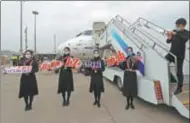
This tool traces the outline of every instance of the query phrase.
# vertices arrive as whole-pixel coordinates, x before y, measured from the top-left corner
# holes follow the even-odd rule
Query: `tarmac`
[[[70,105],[67,107],[62,106],[62,96],[57,94],[58,80],[58,75],[50,72],[38,72],[37,75],[39,94],[35,98],[33,104],[33,109],[30,111],[24,111],[25,105],[23,99],[18,99],[19,83],[20,75],[1,75],[1,105],[0,110],[1,114],[0,121],[2,123],[189,123],[188,119],[181,116],[179,114],[175,109],[164,105],[157,106],[146,102],[141,99],[137,98],[134,102],[135,106],[135,110],[131,109],[125,111],[126,100],[125,98],[116,86],[110,82],[104,79],[105,91],[102,97],[101,102],[101,108],[96,107],[98,106],[93,106],[94,99],[93,98],[93,94],[89,93],[90,77],[85,76],[79,73],[73,73],[74,79],[74,86],[75,90],[71,95]]]

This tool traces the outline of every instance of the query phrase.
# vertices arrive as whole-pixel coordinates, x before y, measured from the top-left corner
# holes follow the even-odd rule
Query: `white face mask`
[[[71,52],[65,51],[64,54],[67,55]]]
[[[33,56],[27,54],[24,56],[28,59],[29,59]]]
[[[178,27],[177,26],[175,30],[177,31],[181,31],[182,30]]]
[[[97,52],[96,54],[95,52],[94,57],[99,57],[100,56]]]

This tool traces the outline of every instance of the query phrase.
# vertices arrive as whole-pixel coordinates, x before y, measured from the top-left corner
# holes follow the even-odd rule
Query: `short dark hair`
[[[97,49],[93,51],[93,53],[98,52],[99,53],[101,52]]]
[[[178,18],[180,19],[176,20],[176,24],[179,25],[180,24],[186,26],[187,22],[184,18]]]
[[[69,51],[70,51],[70,48],[68,47],[63,48],[66,49]]]
[[[130,49],[133,51],[133,48],[129,46],[127,49],[127,52],[129,48]]]
[[[23,53],[26,54],[26,52],[30,52],[31,54],[32,55],[33,55],[33,51],[31,50],[27,50]]]

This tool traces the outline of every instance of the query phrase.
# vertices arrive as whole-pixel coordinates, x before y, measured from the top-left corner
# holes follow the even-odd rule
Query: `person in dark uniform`
[[[32,66],[32,69],[30,73],[23,73],[21,76],[20,83],[19,98],[20,98],[24,97],[25,105],[26,103],[25,107],[25,111],[30,110],[32,109],[32,105],[33,99],[35,95],[38,95],[38,87],[36,78],[35,73],[38,72],[38,65],[34,58],[33,57],[33,51],[29,50],[25,51],[24,57],[22,59],[19,64],[21,66]],[[29,98],[29,103],[28,101]]]
[[[63,106],[68,106],[70,104],[70,100],[71,92],[74,91],[73,76],[72,69],[71,67],[67,67],[63,65],[60,69],[59,72],[60,72],[59,75],[58,90],[58,94],[61,93],[62,93],[63,101]],[[65,64],[68,58],[71,58],[70,53],[70,49],[69,47],[65,47],[64,50],[64,55],[59,58],[59,60],[60,60]],[[67,93],[67,100],[66,97],[66,91]]]
[[[186,44],[189,38],[189,31],[185,29],[184,29],[186,25],[187,22],[186,21],[184,18],[181,18],[176,21],[176,29],[172,31],[168,31],[167,36],[168,34],[167,43],[171,43],[171,45],[170,52],[174,54],[177,58],[177,69],[178,85],[176,91],[175,90],[174,94],[178,94],[182,92],[183,82],[184,77],[183,76],[183,64],[185,56],[185,50]],[[175,62],[174,59],[174,57],[170,54],[165,55],[166,59],[170,62]]]
[[[91,75],[90,90],[89,88],[90,93],[93,93],[94,91],[94,99],[95,97],[94,105],[97,105],[99,107],[101,106],[100,101],[101,97],[101,93],[104,92],[103,76],[102,73],[105,69],[104,65],[104,61],[101,59],[100,54],[98,50],[95,50],[94,53],[94,59],[91,60]],[[97,67],[95,67],[95,64],[97,64]]]
[[[127,104],[125,108],[127,111],[131,105],[132,110],[133,109],[135,109],[135,108],[133,101],[135,96],[136,98],[137,94],[137,90],[138,92],[137,85],[137,78],[136,69],[139,69],[136,67],[138,67],[135,56],[134,55],[132,47],[129,47],[127,52],[128,56],[127,55],[126,61],[125,61],[120,64],[120,68],[124,70],[125,70],[124,73],[123,87],[122,92],[123,90],[123,94],[127,99]]]

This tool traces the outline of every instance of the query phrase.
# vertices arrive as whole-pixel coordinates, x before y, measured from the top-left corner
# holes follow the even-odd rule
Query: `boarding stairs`
[[[165,44],[162,42],[166,41],[166,36],[165,36],[167,31],[162,28],[161,28],[155,24],[152,23],[145,19],[141,18],[140,18],[134,23],[127,27],[134,33],[147,41],[147,45],[148,43],[155,51],[164,56],[170,52],[168,51],[169,47]],[[171,96],[170,104],[175,107],[176,107],[179,112],[184,116],[189,118],[189,93],[190,95],[189,88],[189,58],[189,54],[188,56],[186,55],[184,62],[185,75],[184,76],[184,85],[182,94],[176,95],[173,94],[176,88],[177,84],[178,83],[169,83],[170,85],[170,98]],[[177,64],[173,64],[172,66],[170,63],[169,68],[170,66],[170,71],[175,78],[177,78],[176,76],[177,68]],[[123,17],[117,16],[121,21],[122,22],[127,21],[122,18]],[[186,52],[188,52],[190,50],[186,48]],[[171,55],[175,56],[175,55],[171,53]],[[175,102],[178,102],[178,104],[175,104]],[[129,23],[128,21],[127,23]],[[175,58],[176,60],[176,57]]]
[[[176,63],[170,66],[164,56],[169,53],[174,56],[174,57],[176,61],[176,56],[170,52],[169,52],[168,47],[168,46],[162,44],[162,42],[158,40],[157,35],[152,33],[148,30],[150,28],[142,29],[138,21],[133,24],[131,24],[120,16],[118,15],[110,21],[107,26],[107,30],[106,30],[103,35],[107,38],[106,39],[107,44],[105,42],[104,45],[109,45],[112,44],[117,51],[119,50],[125,52],[124,49],[113,43],[113,41],[110,42],[110,30],[115,27],[116,32],[120,35],[125,38],[127,43],[131,46],[136,47],[133,49],[136,49],[144,54],[145,68],[145,77],[151,78],[155,79],[160,80],[161,84],[164,101],[165,104],[174,106],[179,112],[179,113],[188,118],[189,118],[189,100],[187,100],[189,97],[189,77],[185,75],[185,79],[184,86],[184,92],[177,96],[173,95],[173,91],[176,85],[176,83],[170,83],[169,75],[170,71],[175,78],[176,78],[176,72],[177,70]],[[164,35],[166,31],[164,31],[163,34]],[[163,37],[162,41],[165,40]],[[188,59],[185,60],[188,62]],[[162,65],[162,67],[159,66]],[[145,25],[144,28],[146,27]]]

